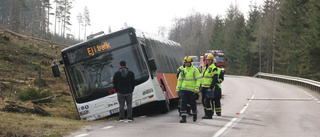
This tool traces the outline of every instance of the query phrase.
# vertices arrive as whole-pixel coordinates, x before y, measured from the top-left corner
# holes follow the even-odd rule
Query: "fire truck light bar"
[[[223,50],[208,50],[207,53],[213,53],[214,52],[223,53]]]

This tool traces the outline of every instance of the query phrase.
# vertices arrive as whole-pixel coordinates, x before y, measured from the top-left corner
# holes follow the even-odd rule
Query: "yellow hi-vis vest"
[[[199,91],[201,80],[201,76],[199,70],[191,65],[192,66],[183,68],[179,75],[178,81],[176,89],[176,92],[179,92],[181,90],[185,90],[194,92],[195,91]]]
[[[201,85],[202,87],[209,88],[212,82],[213,78],[214,75],[217,74],[218,74],[218,70],[215,68],[217,68],[214,64],[213,62],[210,66],[204,68],[202,74],[201,73],[202,78],[201,81],[202,79]]]
[[[223,81],[224,80],[220,77],[221,73],[221,70],[222,72],[221,68],[217,67],[218,71],[218,83],[217,84],[221,90],[221,84]]]
[[[177,72],[183,70],[183,66],[184,65],[180,66],[177,70]]]

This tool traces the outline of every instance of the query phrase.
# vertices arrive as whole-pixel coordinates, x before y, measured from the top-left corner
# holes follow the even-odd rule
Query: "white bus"
[[[176,71],[183,61],[184,55],[179,44],[175,42],[165,39],[156,37],[133,28],[129,28],[106,35],[103,35],[66,48],[61,51],[62,57],[60,64],[64,64],[64,69],[73,98],[81,120],[94,120],[111,115],[119,112],[119,107],[116,92],[113,86],[112,81],[114,73],[119,69],[119,61],[126,60],[128,69],[135,73],[136,85],[133,94],[133,107],[136,107],[153,102],[156,102],[159,109],[163,112],[167,112],[171,109],[169,107],[170,99],[175,99],[178,97],[175,91],[177,82],[176,75]],[[55,64],[52,68],[55,77],[60,76],[58,65]]]

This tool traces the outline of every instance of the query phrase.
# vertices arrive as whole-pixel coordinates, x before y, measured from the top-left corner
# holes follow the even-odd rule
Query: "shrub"
[[[22,101],[34,100],[44,98],[50,96],[50,95],[49,91],[40,91],[33,87],[29,87],[24,90],[19,92],[18,93],[18,99]]]

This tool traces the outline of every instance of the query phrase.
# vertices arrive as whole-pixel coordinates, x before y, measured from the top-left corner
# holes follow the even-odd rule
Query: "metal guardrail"
[[[288,76],[275,74],[265,73],[259,72],[252,77],[254,77],[263,78],[271,80],[276,81],[287,83],[302,86],[318,92],[320,93],[320,82],[308,79],[301,78],[297,77]]]

